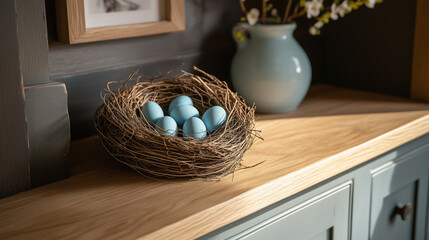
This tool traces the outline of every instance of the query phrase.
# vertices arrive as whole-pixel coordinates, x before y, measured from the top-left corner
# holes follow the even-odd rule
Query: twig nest
[[[208,180],[216,180],[241,168],[246,168],[241,163],[244,154],[259,136],[259,132],[254,129],[255,123],[254,116],[255,108],[247,106],[243,99],[229,89],[226,83],[219,80],[215,77],[195,68],[202,76],[195,75],[185,72],[180,76],[157,81],[150,79],[146,81],[140,81],[140,77],[136,77],[135,72],[116,92],[110,89],[110,82],[107,86],[106,93],[102,98],[104,103],[97,110],[95,116],[95,125],[102,143],[109,153],[118,161],[131,167],[143,175],[172,178],[192,178]],[[174,106],[170,107],[171,100],[184,95],[191,99],[196,110],[202,114],[215,105],[225,109],[226,117],[224,124],[212,132],[207,131],[207,135],[200,139],[191,137],[180,128],[176,132],[172,131],[167,134],[159,129],[159,125],[167,124],[167,120],[159,114],[159,119],[165,119],[157,125],[152,123],[153,119],[146,119],[142,111],[146,111],[142,107],[149,102],[155,102],[164,110],[163,114],[168,115]],[[193,122],[185,125],[187,129],[196,128],[197,123]],[[132,86],[126,86],[131,80],[136,80]],[[177,106],[193,106],[189,104],[181,104],[176,102]],[[186,97],[181,97],[184,102],[189,101]]]

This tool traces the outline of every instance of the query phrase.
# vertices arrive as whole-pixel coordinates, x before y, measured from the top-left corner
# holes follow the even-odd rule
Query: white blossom
[[[259,15],[260,13],[258,9],[257,8],[253,8],[247,13],[247,17],[246,15],[248,21],[250,25],[255,25],[258,21]]]
[[[346,11],[351,11],[352,9],[353,8],[348,5],[348,0],[345,0],[341,3],[341,7]]]
[[[369,8],[374,8],[375,4],[376,4],[376,0],[366,0],[368,1],[364,4]]]
[[[311,28],[310,26],[309,33],[314,36],[317,35],[317,30],[313,25]]]
[[[315,27],[318,29],[322,28],[324,24],[323,22],[319,21],[315,23],[314,26]]]
[[[339,8],[338,7],[337,12],[341,17],[344,17],[345,13],[345,10],[343,8]]]
[[[345,17],[344,16],[347,11],[351,11],[352,9],[348,4],[348,0],[344,0],[346,1],[343,1],[340,5],[336,7],[336,14],[340,15],[341,17]]]
[[[306,1],[305,3],[305,7],[307,10],[307,18],[315,17],[319,16],[320,12],[320,8],[323,7],[323,0],[312,0],[310,1]]]
[[[278,10],[275,8],[274,7],[271,11],[271,15],[273,16],[277,16],[278,14]]]
[[[336,20],[338,19],[337,6],[334,2],[331,6],[331,9],[330,16],[332,20]]]

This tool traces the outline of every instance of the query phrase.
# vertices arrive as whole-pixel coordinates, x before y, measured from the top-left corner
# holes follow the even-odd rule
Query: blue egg
[[[176,121],[171,117],[170,116],[167,116],[160,118],[156,124],[156,130],[161,133],[172,136],[177,136],[177,132],[178,128]]]
[[[170,104],[168,110],[168,111],[170,115],[174,108],[176,108],[178,106],[183,105],[187,105],[194,106],[191,98],[185,95],[181,95],[181,96],[175,98]]]
[[[202,120],[197,117],[192,117],[185,121],[185,122],[183,126],[183,136],[186,138],[192,138],[200,140],[205,138],[207,135],[206,129],[205,125]]]
[[[181,105],[179,106],[178,106],[172,110],[170,115],[176,122],[179,126],[182,126],[186,120],[192,117],[197,117],[199,116],[199,112],[198,111],[194,106],[186,105]]]
[[[162,108],[156,103],[152,101],[148,101],[142,106],[141,110],[146,120],[150,122],[151,123],[156,124],[158,120],[164,116],[164,114]]]
[[[219,128],[225,123],[227,116],[226,112],[222,107],[218,106],[214,106],[210,108],[202,115],[202,120],[206,126],[207,130],[211,133]]]

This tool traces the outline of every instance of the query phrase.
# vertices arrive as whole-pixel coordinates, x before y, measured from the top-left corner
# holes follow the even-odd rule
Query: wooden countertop
[[[257,127],[266,141],[257,141],[245,156],[244,164],[250,165],[266,160],[266,162],[254,168],[238,171],[233,178],[229,176],[218,182],[186,181],[160,181],[147,178],[116,162],[108,155],[94,137],[74,142],[71,147],[71,178],[44,186],[0,200],[0,239],[16,238],[29,239],[108,239],[112,238],[131,239],[186,239],[198,237],[243,217],[369,160],[429,132],[429,105],[381,95],[321,85],[312,88],[306,99],[294,113],[258,116]]]

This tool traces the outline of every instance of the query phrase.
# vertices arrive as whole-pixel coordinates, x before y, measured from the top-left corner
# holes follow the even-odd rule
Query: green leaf
[[[325,13],[321,15],[321,16],[317,18],[317,20],[322,22],[325,23],[329,23],[330,17],[330,12],[325,12]]]
[[[235,34],[236,38],[241,41],[243,42],[244,40],[244,36],[242,32],[238,30],[235,32]]]

